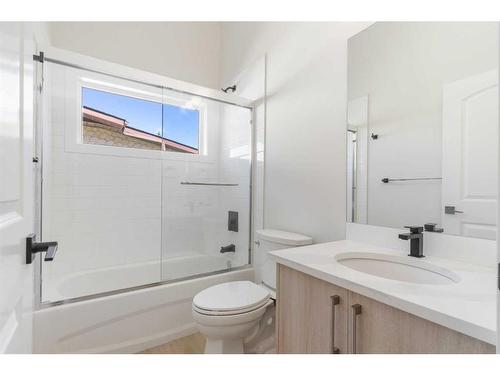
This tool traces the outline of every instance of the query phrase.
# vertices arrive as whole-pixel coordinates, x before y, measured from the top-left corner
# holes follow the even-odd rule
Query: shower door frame
[[[249,218],[248,251],[248,263],[240,266],[168,280],[145,284],[77,297],[54,301],[42,301],[43,263],[40,257],[36,258],[35,287],[35,309],[39,310],[56,306],[99,298],[164,285],[247,269],[253,267],[252,245],[253,241],[253,187],[255,162],[255,117],[254,102],[248,99],[209,88],[133,68],[68,51],[48,46],[39,50],[43,53],[32,57],[38,62],[35,66],[42,72],[37,75],[37,84],[40,88],[40,94],[35,96],[35,133],[34,142],[37,146],[35,155],[40,161],[37,165],[36,181],[37,195],[35,199],[36,210],[35,215],[37,237],[43,242],[42,233],[43,222],[42,217],[43,177],[43,122],[44,118],[43,109],[43,67],[45,63],[52,63],[103,75],[118,79],[162,89],[195,96],[222,103],[248,109],[250,113],[250,155]]]

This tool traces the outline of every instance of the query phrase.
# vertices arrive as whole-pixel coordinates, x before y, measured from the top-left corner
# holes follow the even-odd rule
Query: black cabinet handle
[[[351,311],[352,315],[351,322],[352,326],[351,327],[352,339],[351,343],[352,347],[351,348],[351,352],[352,354],[356,354],[358,345],[357,340],[357,316],[361,314],[362,312],[362,306],[359,304],[355,304],[351,306]]]
[[[334,354],[340,354],[340,350],[339,348],[335,346],[335,328],[336,312],[336,308],[340,303],[340,296],[338,295],[333,295],[332,297],[331,295],[332,312],[331,333],[331,353]]]

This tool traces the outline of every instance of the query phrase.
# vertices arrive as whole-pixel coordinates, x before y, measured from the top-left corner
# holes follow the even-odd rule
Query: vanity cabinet
[[[347,311],[348,291],[344,289],[281,265],[278,269],[278,278],[277,331],[278,353],[332,353],[336,350],[344,354],[347,350]]]
[[[277,277],[278,281],[276,339],[277,353],[332,353],[336,351],[342,354],[349,353],[367,354],[372,353],[495,353],[494,346],[379,302],[282,265],[278,265]]]

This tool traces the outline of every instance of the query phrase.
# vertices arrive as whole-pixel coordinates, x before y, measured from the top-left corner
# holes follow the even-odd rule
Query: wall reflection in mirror
[[[498,158],[498,23],[477,23],[381,22],[372,25],[350,39],[348,46],[347,203],[347,221],[380,226],[397,227],[435,223],[434,228],[448,234],[491,239],[496,239],[496,214]]]

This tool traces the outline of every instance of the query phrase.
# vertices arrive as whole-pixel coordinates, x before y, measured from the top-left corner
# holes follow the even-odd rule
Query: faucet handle
[[[410,229],[410,233],[415,234],[419,234],[423,232],[424,228],[421,226],[403,226],[406,228]]]
[[[423,225],[425,226],[424,227],[425,231],[432,232],[442,233],[444,231],[443,228],[438,228],[436,223],[427,223]]]

